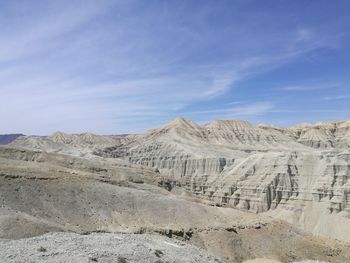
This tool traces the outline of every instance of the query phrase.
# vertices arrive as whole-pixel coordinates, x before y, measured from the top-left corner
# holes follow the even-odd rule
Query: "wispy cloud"
[[[312,39],[313,37],[313,33],[311,29],[305,28],[301,28],[297,30],[296,35],[296,40],[297,42],[308,41]]]
[[[328,101],[337,100],[345,100],[350,99],[350,95],[339,95],[337,96],[328,96],[323,98],[323,99]]]
[[[290,91],[312,91],[319,90],[336,88],[342,86],[342,84],[338,83],[331,83],[327,84],[321,83],[317,83],[315,84],[307,84],[295,85],[291,85],[280,88],[278,88],[279,90]]]
[[[268,102],[255,102],[257,103],[252,103],[241,105],[242,106],[223,108],[214,109],[199,111],[194,111],[190,113],[193,114],[204,115],[213,114],[225,114],[221,116],[229,116],[233,117],[242,116],[257,115],[262,114],[271,110],[273,107],[272,103]]]
[[[241,106],[242,107],[237,107],[233,108],[231,113],[233,116],[242,115],[259,115],[264,113],[272,109],[273,107],[273,105],[271,103],[267,102],[258,102],[253,104]]]
[[[8,24],[13,30],[6,35],[0,34],[0,62],[11,61],[17,59],[23,59],[29,56],[38,55],[50,50],[54,52],[56,48],[61,48],[64,44],[60,38],[62,35],[67,34],[76,30],[93,19],[105,13],[112,4],[104,0],[98,3],[94,1],[69,1],[63,0],[60,4],[52,2],[43,3],[39,6],[35,5],[31,7],[26,6],[28,14],[33,12],[33,16],[22,16],[23,21],[14,25],[7,22],[22,18],[16,16],[11,20],[6,20],[2,17],[1,22]],[[35,17],[36,8],[42,9],[43,13]]]
[[[332,47],[337,38],[320,32],[316,26],[303,26],[290,24],[284,13],[274,13],[267,16],[260,10],[254,10],[240,2],[218,5],[208,2],[202,3],[192,2],[184,3],[149,1],[145,4],[138,1],[106,1],[63,0],[59,1],[34,1],[20,6],[9,0],[7,11],[0,16],[0,126],[4,132],[47,133],[62,129],[69,132],[90,131],[100,133],[120,133],[140,131],[163,122],[171,116],[184,115],[195,118],[202,115],[211,114],[217,117],[254,116],[266,114],[277,110],[275,101],[263,102],[260,96],[264,91],[264,84],[252,84],[249,98],[240,98],[241,103],[222,108],[226,102],[235,100],[235,94],[241,92],[245,83],[254,78],[293,63],[300,58],[319,49]],[[281,88],[290,91],[328,89],[337,84],[328,85],[293,85]],[[200,103],[202,108],[197,111],[190,110]],[[277,20],[281,23],[283,30],[278,26]],[[225,103],[217,102],[227,98]]]

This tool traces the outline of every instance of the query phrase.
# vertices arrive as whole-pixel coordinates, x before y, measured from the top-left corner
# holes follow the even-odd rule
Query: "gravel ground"
[[[80,235],[72,233],[49,233],[42,236],[17,240],[0,240],[0,254],[1,262],[5,263],[10,262],[22,263],[54,262],[52,263],[65,262],[83,263],[94,262],[108,263],[111,262],[123,263],[140,262],[150,262],[154,263],[169,262],[220,262],[202,250],[194,246],[175,240],[155,235],[133,234],[121,234],[95,233],[87,235]]]

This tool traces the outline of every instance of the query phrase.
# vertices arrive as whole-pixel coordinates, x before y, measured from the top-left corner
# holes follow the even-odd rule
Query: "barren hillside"
[[[50,136],[22,136],[5,147],[0,148],[1,197],[0,237],[14,239],[35,236],[54,231],[69,231],[78,233],[103,232],[119,232],[163,235],[185,241],[200,247],[224,261],[235,262],[267,256],[285,262],[306,259],[317,259],[332,262],[344,262],[349,259],[348,244],[326,238],[349,241],[350,232],[349,209],[350,190],[349,175],[349,122],[337,122],[298,126],[286,129],[263,125],[255,126],[245,121],[215,121],[201,126],[189,120],[178,118],[160,128],[152,130],[142,135],[116,136],[102,136],[90,134],[72,134],[56,133]]]

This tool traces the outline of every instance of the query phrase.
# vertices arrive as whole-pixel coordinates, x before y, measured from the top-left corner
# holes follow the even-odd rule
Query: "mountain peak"
[[[215,129],[225,129],[236,130],[251,129],[255,127],[249,122],[244,120],[215,120],[205,125],[206,128]]]
[[[192,128],[196,127],[195,128],[199,127],[196,123],[191,120],[180,117],[176,118],[171,121],[163,126],[163,128],[183,127]]]
[[[57,131],[58,132],[54,132],[52,135],[48,136],[51,137],[49,138],[56,142],[66,143],[70,143],[72,140],[71,135],[63,132]]]

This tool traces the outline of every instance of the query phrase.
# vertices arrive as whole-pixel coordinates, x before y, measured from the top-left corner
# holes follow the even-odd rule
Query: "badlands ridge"
[[[350,121],[326,122],[313,125],[305,124],[289,128],[281,128],[265,125],[255,126],[245,121],[217,120],[204,125],[199,125],[189,120],[178,118],[162,127],[140,135],[116,136],[102,136],[91,134],[67,134],[58,132],[50,136],[21,136],[9,144],[0,147],[0,256],[6,262],[25,262],[25,258],[38,262],[65,262],[65,253],[71,253],[77,262],[162,262],[240,262],[256,258],[268,258],[284,262],[295,262],[309,259],[330,262],[350,262]],[[63,250],[66,245],[79,243],[80,247]],[[108,249],[95,244],[103,242]],[[28,244],[23,250],[23,241]],[[116,251],[109,248],[116,245]]]

